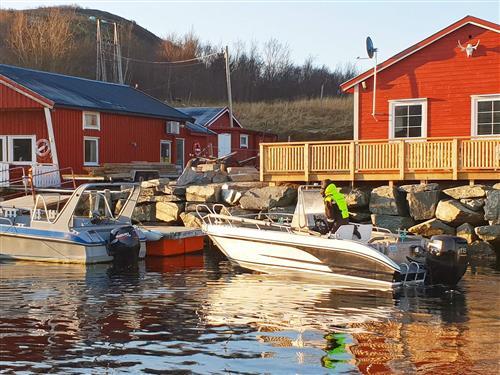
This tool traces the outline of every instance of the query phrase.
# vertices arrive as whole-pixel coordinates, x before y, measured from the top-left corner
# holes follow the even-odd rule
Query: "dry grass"
[[[278,134],[280,140],[285,140],[289,138],[293,141],[312,140],[327,140],[352,139],[353,131],[353,101],[351,96],[342,98],[334,98],[306,100],[245,103],[234,103],[234,109],[235,115],[245,128],[253,129]]]
[[[352,95],[340,98],[308,99],[289,101],[259,102],[238,102],[233,104],[233,109],[236,117],[245,128],[273,133],[278,135],[281,142],[289,139],[293,141],[335,140],[352,139],[353,133],[353,102]],[[205,103],[191,103],[192,106],[212,106],[223,107],[228,103]]]

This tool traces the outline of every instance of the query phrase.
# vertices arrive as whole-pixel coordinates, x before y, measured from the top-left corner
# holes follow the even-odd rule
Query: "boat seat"
[[[354,229],[354,225],[352,224],[348,224],[346,225],[341,225],[337,230],[334,235],[334,237],[338,239],[351,240],[353,239]]]

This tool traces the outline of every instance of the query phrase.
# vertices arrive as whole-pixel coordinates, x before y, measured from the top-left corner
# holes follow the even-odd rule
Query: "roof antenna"
[[[374,59],[374,70],[373,91],[372,113],[373,118],[376,120],[376,95],[377,73],[377,55],[378,49],[374,47],[372,39],[368,36],[366,39],[366,48],[367,54],[370,59]]]

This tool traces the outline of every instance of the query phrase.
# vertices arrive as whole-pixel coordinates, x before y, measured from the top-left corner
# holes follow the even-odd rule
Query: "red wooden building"
[[[377,65],[375,106],[373,106],[374,84],[374,69],[369,70],[342,84],[341,90],[354,94],[354,140],[383,139],[395,139],[435,137],[475,137],[500,136],[500,28],[499,24],[468,16]]]
[[[215,156],[221,157],[233,152],[236,152],[234,159],[239,161],[244,160],[258,155],[259,149],[260,142],[274,142],[277,138],[276,134],[262,132],[243,128],[241,124],[233,114],[233,126],[231,127],[229,110],[228,107],[181,107],[183,108],[176,108],[194,119],[193,123],[188,121],[187,126],[194,126],[207,130],[206,140],[202,143],[211,148],[210,152]]]
[[[175,163],[183,167],[191,153],[185,145],[196,141],[203,142],[208,134],[207,129],[185,122],[192,121],[191,117],[140,91],[129,86],[97,81],[4,65],[0,65],[0,164],[13,166],[26,165],[32,166],[41,163],[57,164],[60,168],[72,167],[75,173],[86,173],[84,168],[107,163],[124,163],[135,161]]]

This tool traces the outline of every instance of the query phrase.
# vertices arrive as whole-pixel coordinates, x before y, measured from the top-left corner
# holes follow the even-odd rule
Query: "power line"
[[[172,62],[166,61],[152,61],[137,59],[129,57],[122,56],[121,58],[125,60],[130,61],[145,63],[155,64],[174,65],[181,64],[189,62],[201,60],[214,56],[221,56],[221,53],[217,52],[218,53],[214,53],[207,55],[194,58],[185,60],[173,61]]]

